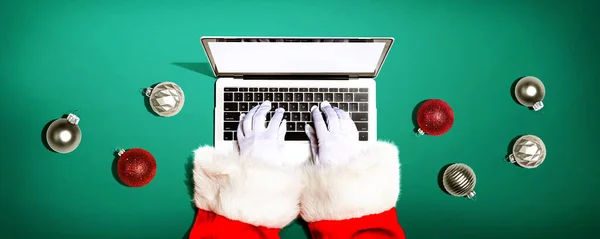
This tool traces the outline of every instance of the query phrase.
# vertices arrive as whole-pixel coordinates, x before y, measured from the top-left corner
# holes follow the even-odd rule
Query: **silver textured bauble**
[[[46,132],[46,140],[50,148],[56,152],[61,153],[69,153],[75,150],[80,144],[82,135],[81,130],[78,124],[80,120],[77,116],[73,114],[69,114],[66,118],[62,118],[58,119],[51,123]]]
[[[544,162],[546,155],[546,149],[545,145],[542,140],[538,137],[533,135],[524,135],[517,139],[512,148],[512,152],[509,156],[509,162],[516,163],[520,166],[526,168],[536,168]]]
[[[473,170],[468,166],[464,164],[457,163],[451,165],[444,171],[443,178],[443,185],[447,192],[453,196],[464,197],[471,199],[476,195],[474,189],[476,182],[476,176]]]
[[[152,88],[147,88],[145,94],[149,99],[150,105],[153,111],[160,116],[168,117],[173,116],[180,112],[184,104],[185,98],[184,94],[181,88],[176,84],[172,82],[164,82],[157,85]]]
[[[545,96],[545,87],[541,80],[535,77],[531,76],[527,76],[520,79],[516,84],[514,94],[519,103],[528,107],[532,107],[536,112],[544,107],[543,100]]]

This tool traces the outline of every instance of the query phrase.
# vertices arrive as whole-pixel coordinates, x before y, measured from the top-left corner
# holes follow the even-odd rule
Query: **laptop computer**
[[[221,150],[237,150],[236,133],[240,114],[245,113],[254,106],[266,100],[272,101],[272,111],[266,116],[269,121],[275,109],[279,107],[286,109],[285,115],[287,131],[285,141],[286,152],[290,153],[291,160],[305,161],[311,154],[309,142],[304,130],[305,124],[313,122],[310,110],[313,105],[319,106],[324,101],[328,101],[333,106],[349,112],[359,131],[360,142],[376,141],[377,137],[376,78],[380,71],[393,43],[394,38],[341,38],[337,37],[323,38],[299,37],[201,37],[201,43],[217,80],[215,85],[214,132],[215,148]]]

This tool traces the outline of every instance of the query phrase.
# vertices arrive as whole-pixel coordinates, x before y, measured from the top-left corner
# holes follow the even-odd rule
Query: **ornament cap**
[[[516,161],[514,154],[510,154],[508,157],[508,161],[511,163],[517,162]]]
[[[417,134],[419,135],[423,135],[426,133],[420,128],[417,129]]]
[[[125,152],[125,150],[120,148],[118,148],[114,151],[116,151],[118,156],[122,156]]]
[[[150,97],[153,89],[152,87],[147,87],[149,88],[145,88],[144,93],[147,97]]]
[[[70,113],[67,117],[67,121],[72,124],[77,125],[79,123],[80,119],[79,117],[72,113]]]
[[[476,193],[475,191],[472,191],[470,192],[465,196],[469,199],[473,199],[475,197]]]
[[[544,105],[542,101],[537,101],[539,102],[534,103],[533,107],[534,111],[538,111],[544,107]]]

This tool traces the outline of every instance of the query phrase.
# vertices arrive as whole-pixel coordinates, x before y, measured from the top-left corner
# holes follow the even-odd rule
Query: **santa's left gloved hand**
[[[286,121],[283,117],[285,110],[281,108],[276,109],[275,113],[270,121],[268,126],[265,126],[266,116],[269,112],[271,108],[271,102],[266,101],[261,104],[254,107],[245,115],[241,115],[237,131],[237,135],[240,154],[242,156],[264,161],[269,164],[280,165],[283,163],[283,146],[286,130]]]

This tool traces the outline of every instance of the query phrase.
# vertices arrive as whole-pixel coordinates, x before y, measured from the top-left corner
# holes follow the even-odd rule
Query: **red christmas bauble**
[[[418,111],[417,119],[420,133],[434,136],[438,136],[443,134],[449,131],[452,126],[454,122],[454,114],[452,109],[445,101],[438,99],[431,99],[433,100],[428,100],[421,105]]]
[[[151,182],[154,177],[156,173],[156,162],[153,156],[147,151],[143,149],[139,148],[133,148],[135,149],[130,149],[121,154],[117,164],[117,169],[119,177],[123,183],[131,187],[141,187],[146,185]]]

